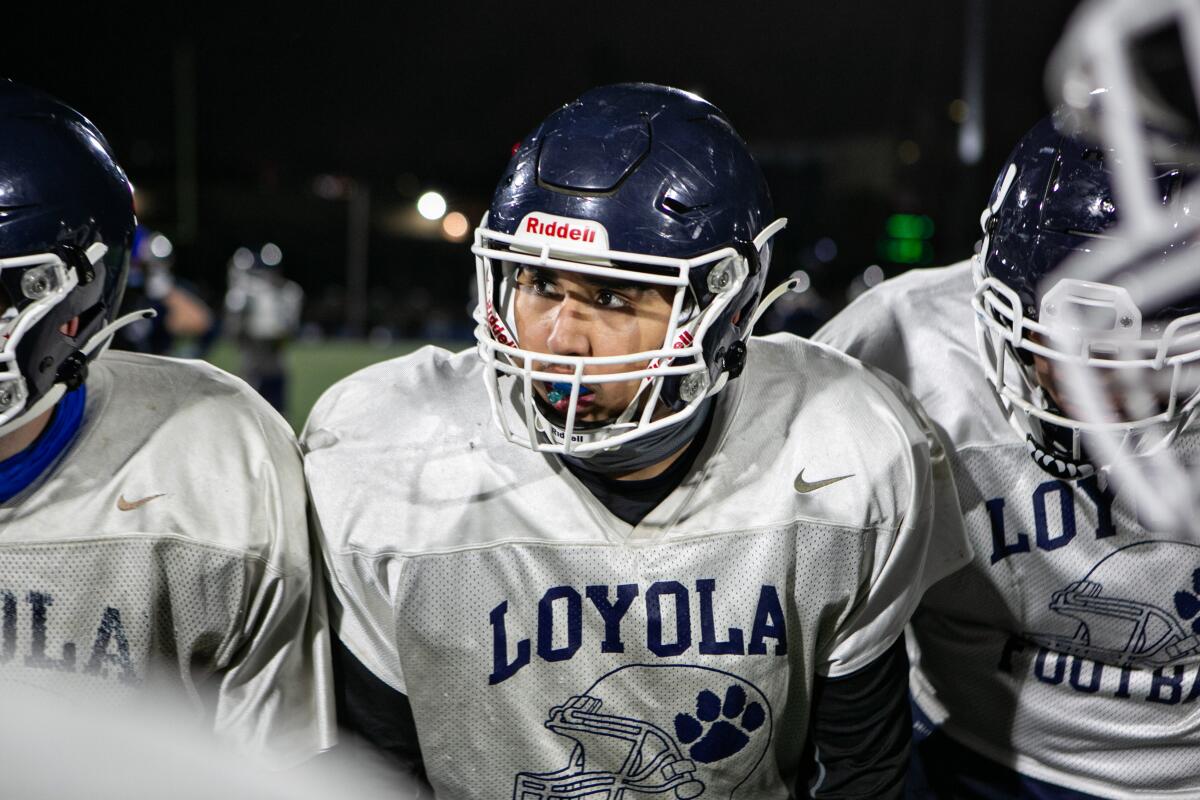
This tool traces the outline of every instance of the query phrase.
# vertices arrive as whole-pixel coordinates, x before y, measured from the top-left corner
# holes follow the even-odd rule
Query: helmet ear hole
[[[80,329],[80,318],[77,316],[60,326],[60,333],[69,338],[74,339],[78,337]]]
[[[80,313],[76,318],[78,321],[77,332],[77,336],[89,336],[93,333],[101,328],[106,323],[104,318],[106,310],[101,304],[96,304]]]

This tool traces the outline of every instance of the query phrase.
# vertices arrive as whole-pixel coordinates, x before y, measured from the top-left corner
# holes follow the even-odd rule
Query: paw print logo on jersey
[[[734,684],[727,688],[723,702],[715,693],[706,689],[697,694],[695,715],[681,713],[676,716],[674,724],[676,734],[680,742],[691,746],[688,752],[691,758],[703,763],[712,763],[730,757],[745,748],[750,743],[750,735],[766,721],[766,712],[758,702],[747,702],[746,692],[740,685]]]
[[[1147,669],[1187,662],[1200,662],[1200,545],[1188,542],[1153,540],[1140,542],[1115,550],[1093,566],[1083,578],[1052,594],[1049,609],[1070,622],[1070,629],[1059,633],[1025,633],[1025,637],[1049,649],[1116,665]]]
[[[551,708],[543,726],[561,738],[565,765],[551,771],[522,771],[515,776],[512,800],[634,800],[641,797],[678,800],[756,797],[768,785],[764,776],[772,774],[770,743],[774,726],[769,699],[756,686],[738,676],[713,668],[685,665],[631,665],[608,672],[579,695]]]
[[[1200,635],[1200,568],[1192,572],[1190,586],[1186,589],[1176,592],[1174,596],[1175,608],[1180,617],[1189,622],[1193,633]]]

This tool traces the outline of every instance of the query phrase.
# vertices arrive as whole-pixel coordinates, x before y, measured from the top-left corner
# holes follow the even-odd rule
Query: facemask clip
[[[17,407],[23,404],[27,396],[27,389],[25,381],[20,378],[15,378],[17,379],[0,382],[0,414],[12,408]]]

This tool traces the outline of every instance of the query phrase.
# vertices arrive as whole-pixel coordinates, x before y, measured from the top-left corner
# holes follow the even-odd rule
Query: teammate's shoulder
[[[430,380],[443,381],[454,381],[477,370],[479,363],[472,348],[456,351],[434,345],[423,345],[410,353],[378,362],[358,370],[334,385],[346,384],[349,388],[361,386],[372,388],[380,384],[400,384],[425,383]]]
[[[891,285],[894,291],[920,293],[938,290],[949,284],[959,283],[970,284],[972,280],[972,259],[965,259],[955,263],[938,267],[925,267],[910,269],[879,285]]]
[[[445,400],[477,388],[482,394],[483,384],[479,377],[480,363],[473,349],[454,352],[438,346],[426,345],[408,354],[369,365],[336,382],[323,393],[311,411],[306,428],[337,426],[351,420],[371,419],[373,414],[384,414],[389,418],[405,413],[408,405],[437,406],[439,398]]]
[[[723,404],[731,412],[723,443],[723,462],[734,474],[751,463],[767,484],[766,493],[747,506],[768,508],[772,497],[789,498],[783,513],[801,511],[806,518],[852,528],[875,527],[890,530],[908,512],[911,489],[929,457],[928,439],[906,396],[861,362],[827,346],[783,333],[753,339],[745,371],[730,388],[732,394]],[[847,476],[838,490],[810,496],[790,484],[802,466],[817,476]]]
[[[165,401],[176,399],[180,402],[190,402],[200,398],[229,396],[249,400],[254,403],[261,402],[261,398],[241,379],[208,362],[195,359],[185,359],[109,349],[91,365],[91,371],[106,376],[105,390],[115,393],[148,392]]]
[[[947,325],[970,329],[972,281],[970,260],[946,267],[913,269],[886,281],[863,293],[814,334],[814,338],[890,371],[903,369],[910,359],[907,352],[913,345],[910,340],[920,332]]]
[[[970,296],[972,284],[971,262],[969,259],[947,266],[910,269],[873,287],[862,294],[851,303],[849,309],[886,306],[893,307],[922,307],[931,302],[967,302]]]
[[[748,364],[753,364],[753,370],[747,369],[755,380],[779,385],[782,380],[798,389],[801,385],[827,385],[830,380],[845,376],[849,380],[856,380],[858,375],[864,372],[864,365],[857,359],[826,343],[783,332],[778,332],[762,336],[755,336],[750,341]]]
[[[87,475],[87,489],[46,498],[68,509],[92,495],[109,496],[147,494],[165,497],[150,507],[145,518],[126,513],[121,507],[93,524],[94,531],[174,536],[173,540],[203,547],[214,546],[266,562],[271,568],[307,580],[308,560],[304,518],[305,500],[302,465],[295,435],[283,417],[241,379],[205,362],[109,350],[90,365],[84,423],[72,450],[52,479],[70,485]]]
[[[209,430],[223,441],[241,440],[257,431],[266,439],[295,440],[289,425],[267,402],[242,379],[208,362],[115,350],[108,350],[91,365],[93,378],[89,378],[88,387],[95,385],[100,396],[97,400],[107,407],[115,401],[127,412],[133,407],[147,424],[178,424],[194,426],[197,435]]]
[[[753,338],[746,371],[747,383],[743,391],[761,398],[774,397],[781,413],[799,419],[805,419],[820,428],[820,417],[833,414],[842,419],[909,417],[912,398],[899,383],[875,369],[829,345],[785,333],[775,333]]]

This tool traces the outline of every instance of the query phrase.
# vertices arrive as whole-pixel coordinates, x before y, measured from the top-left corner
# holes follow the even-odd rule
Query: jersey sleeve
[[[361,552],[347,544],[353,525],[354,513],[344,513],[340,502],[346,482],[365,478],[354,473],[355,465],[332,460],[331,449],[338,441],[336,414],[339,407],[354,403],[354,398],[343,391],[344,382],[329,389],[313,408],[301,437],[305,473],[311,501],[310,522],[328,577],[332,633],[356,659],[391,689],[407,694],[396,643],[392,591],[405,564],[405,558],[391,554],[374,555]]]
[[[325,534],[319,516],[319,508],[314,507],[313,526],[320,540],[325,566],[329,574],[329,593],[331,608],[332,633],[352,655],[384,683],[396,691],[408,694],[396,645],[393,619],[394,607],[388,587],[396,583],[404,560],[391,558],[371,559],[359,554],[339,551],[333,538]]]
[[[908,694],[908,661],[902,635],[884,654],[854,673],[836,678],[817,677],[814,682],[808,741],[812,759],[805,765],[807,796],[815,798],[870,798],[874,800],[902,797],[909,760],[912,724]]]
[[[867,368],[877,382],[879,398],[890,411],[900,435],[890,474],[893,483],[894,523],[893,530],[877,530],[863,555],[865,578],[858,597],[838,629],[827,659],[818,672],[829,677],[848,675],[872,662],[897,640],[927,588],[967,563],[971,555],[946,449],[936,429],[907,389],[892,377]]]
[[[343,736],[339,749],[344,745],[356,748],[360,744],[354,737],[386,758],[391,768],[424,787],[428,782],[411,705],[406,695],[390,687],[365,666],[334,636],[332,641],[338,722]]]
[[[262,512],[255,524],[265,524],[268,551],[248,561],[244,572],[245,602],[240,624],[218,662],[220,673],[214,723],[215,732],[275,767],[290,767],[336,744],[328,618],[319,562],[314,560],[306,522],[303,473],[295,441],[282,419],[268,419],[263,422],[277,423],[281,430],[267,430],[269,456],[262,465],[257,487]]]

